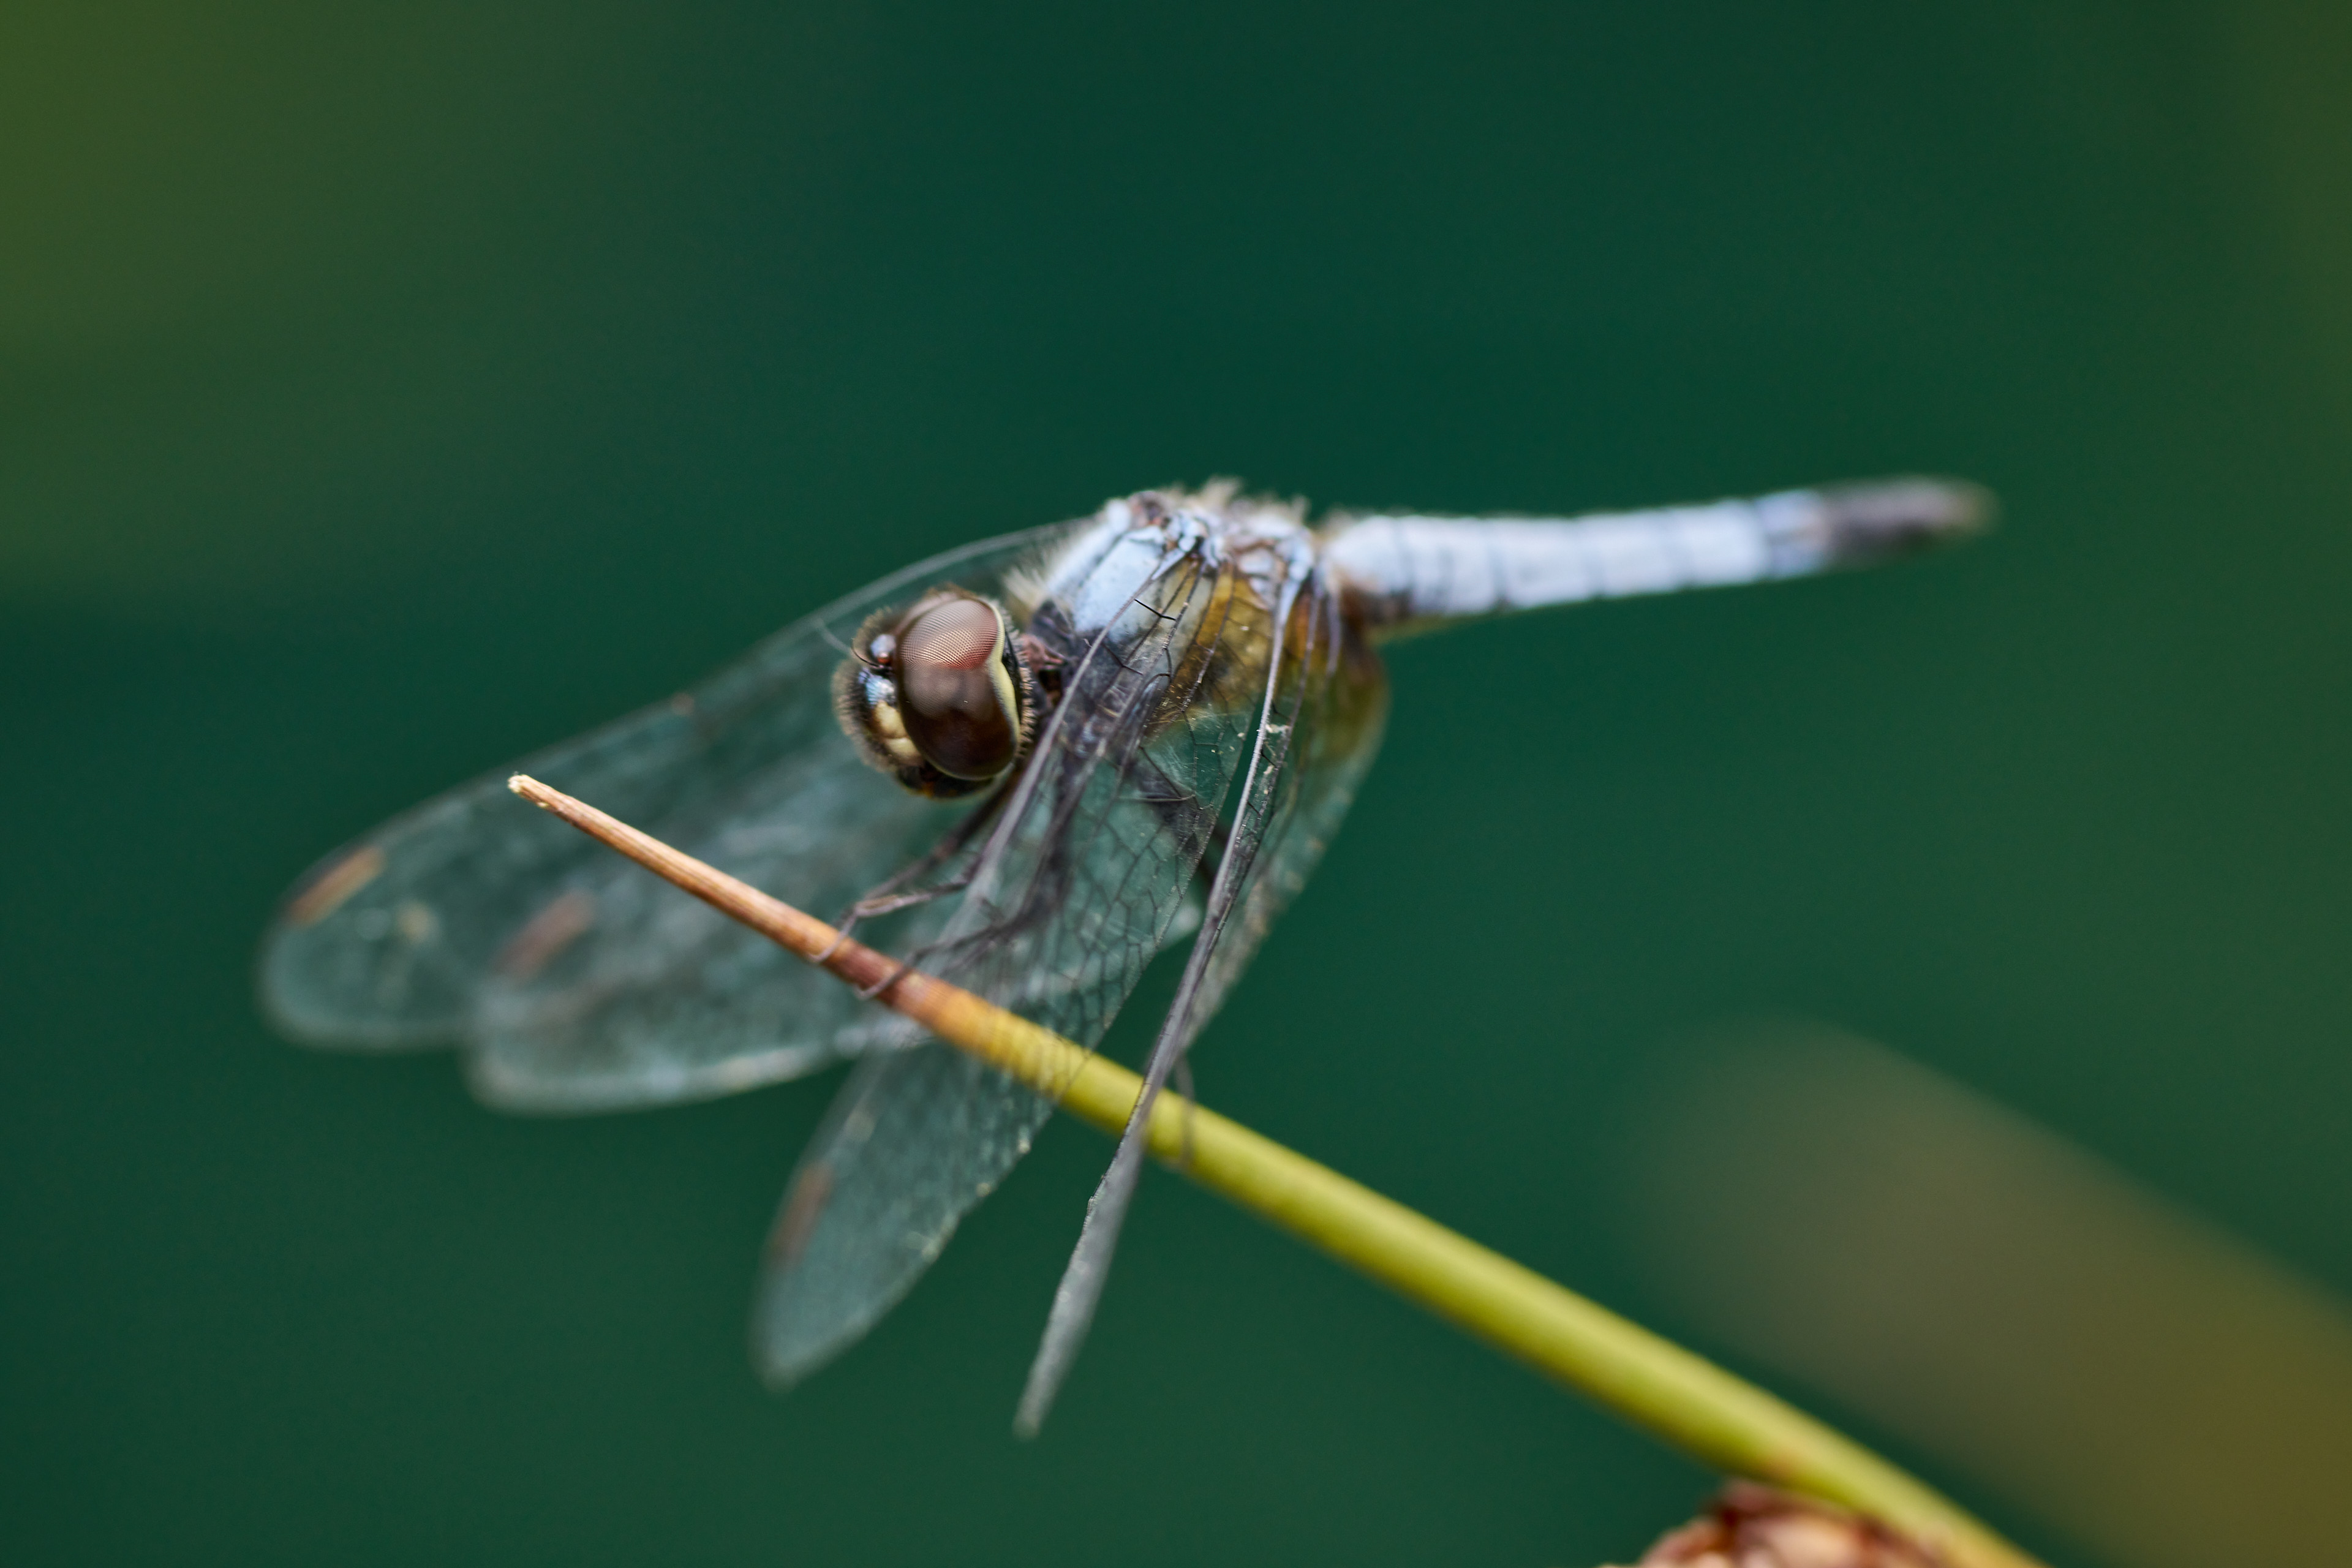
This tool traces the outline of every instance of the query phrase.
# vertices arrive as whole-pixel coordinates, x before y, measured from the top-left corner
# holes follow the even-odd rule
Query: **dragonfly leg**
[[[910,956],[900,961],[883,979],[870,986],[857,988],[857,994],[861,999],[870,1001],[878,998],[915,968],[918,960],[917,956]]]
[[[1001,785],[976,809],[968,814],[925,853],[854,902],[835,921],[836,938],[814,961],[821,963],[847,941],[861,921],[919,906],[968,887],[973,869],[969,867],[942,881],[910,890],[899,890],[908,882],[920,880],[963,852],[983,826],[996,816],[1009,791]],[[878,994],[887,984],[870,994]]]

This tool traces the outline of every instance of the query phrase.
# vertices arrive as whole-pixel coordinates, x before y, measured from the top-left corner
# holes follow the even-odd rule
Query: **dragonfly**
[[[491,1106],[525,1112],[602,1112],[730,1095],[848,1061],[853,1069],[792,1177],[765,1250],[752,1314],[753,1361],[772,1385],[789,1386],[840,1354],[900,1300],[1031,1145],[1051,1104],[511,796],[505,781],[518,767],[777,896],[887,931],[903,961],[1095,1049],[1150,963],[1181,948],[1182,971],[1145,1061],[1143,1095],[1091,1202],[1050,1311],[1016,1424],[1037,1429],[1091,1323],[1141,1165],[1150,1102],[1172,1079],[1185,1089],[1187,1053],[1329,844],[1379,744],[1389,700],[1381,646],[1410,632],[1580,601],[1795,577],[1897,557],[1976,530],[1990,515],[1986,492],[1960,481],[1906,477],[1696,505],[1563,518],[1332,513],[1310,524],[1303,503],[1252,497],[1232,483],[1136,492],[1078,520],[982,541],[919,563],[813,613],[692,689],[423,803],[323,859],[290,889],[263,942],[263,1005],[282,1030],[304,1042],[377,1051],[457,1046],[473,1091]]]

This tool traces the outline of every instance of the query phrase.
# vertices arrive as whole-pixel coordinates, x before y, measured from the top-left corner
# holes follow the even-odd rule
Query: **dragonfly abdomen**
[[[1339,577],[1352,610],[1369,628],[1391,632],[1512,611],[1605,598],[1796,576],[1883,560],[1977,531],[1990,517],[1990,498],[1974,485],[1932,479],[1901,479],[1780,492],[1750,500],[1567,519],[1535,519],[1387,515],[1337,519],[1323,530],[1323,558]]]

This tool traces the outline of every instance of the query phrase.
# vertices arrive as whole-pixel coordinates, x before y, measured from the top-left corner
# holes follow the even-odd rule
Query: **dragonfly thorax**
[[[835,677],[835,700],[843,727],[868,763],[917,794],[940,799],[971,794],[1000,778],[1020,760],[1034,735],[1039,705],[1036,684],[1023,657],[1019,633],[999,603],[952,586],[935,589],[907,608],[880,611],[862,626]]]

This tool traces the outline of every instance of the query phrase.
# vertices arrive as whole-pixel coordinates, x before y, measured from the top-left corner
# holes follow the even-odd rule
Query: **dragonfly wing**
[[[266,1007],[290,1034],[321,1044],[387,1049],[452,1044],[467,1047],[477,1091],[510,1108],[566,1110],[645,1105],[726,1092],[810,1069],[860,1044],[866,1014],[834,982],[681,894],[645,878],[562,824],[511,797],[503,768],[403,815],[322,863],[290,895],[264,942],[260,984]],[[829,687],[838,648],[867,613],[944,579],[992,594],[1067,534],[1055,527],[983,542],[913,566],[803,619],[688,693],[525,760],[520,767],[781,896],[828,911],[858,897],[948,831],[954,811],[914,797],[866,768],[834,720]]]
[[[1299,889],[1352,799],[1354,785],[1375,752],[1385,710],[1386,683],[1376,658],[1342,617],[1337,595],[1303,553],[1281,593],[1280,637],[1267,665],[1260,715],[1240,798],[1184,974],[1146,1067],[1144,1084],[1118,1150],[1087,1208],[1084,1228],[1066,1269],[1022,1398],[1015,1427],[1032,1436],[1040,1428],[1088,1332],[1141,1172],[1152,1102],[1242,972],[1283,906]]]
[[[1296,698],[1296,740],[1270,787],[1269,804],[1258,821],[1254,869],[1204,968],[1191,1019],[1194,1034],[1217,1012],[1278,917],[1304,886],[1342,823],[1361,780],[1378,751],[1387,716],[1389,687],[1380,658],[1353,628],[1338,621],[1332,598],[1319,595],[1312,605],[1323,625],[1301,637],[1309,667]]]
[[[483,1100],[511,1109],[547,1111],[595,1110],[708,1097],[799,1076],[857,1048],[879,1021],[853,991],[751,931],[607,853],[580,867],[508,944],[509,961],[482,984],[467,1042],[468,1079]],[[831,912],[854,901],[939,839],[953,815],[903,790],[850,754],[837,730],[763,770],[700,825],[681,821],[648,829],[680,848],[796,904]],[[929,907],[906,918],[912,933],[934,931],[948,911]],[[579,926],[587,928],[542,961],[536,949]]]
[[[1025,1152],[1052,1108],[1045,1100],[976,1060],[934,1040],[868,1056],[859,1063],[798,1169],[770,1237],[753,1320],[753,1355],[768,1382],[787,1387],[855,1342],[910,1289],[945,1245],[959,1222]]]
[[[1176,921],[1256,720],[1256,703],[1232,700],[1266,641],[1268,617],[1243,570],[1199,520],[1114,502],[1098,531],[1074,546],[1031,625],[1063,660],[1064,694],[981,852],[974,879],[922,967],[1093,1048]],[[778,1220],[754,1316],[755,1352],[772,1382],[793,1383],[845,1348],[908,1289],[967,1213],[1021,1156],[1051,1109],[1047,1100],[937,1045],[909,1043],[862,1066],[796,1173]]]

